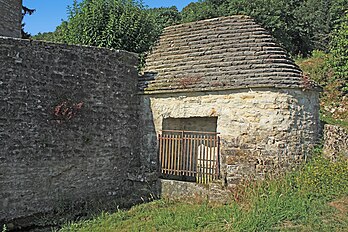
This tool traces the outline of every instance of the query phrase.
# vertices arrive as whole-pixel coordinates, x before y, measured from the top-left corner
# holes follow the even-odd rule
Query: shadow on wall
[[[141,94],[139,94],[139,119],[140,125],[138,130],[141,137],[140,148],[140,162],[142,165],[140,171],[142,178],[141,180],[147,183],[156,183],[156,186],[153,186],[149,189],[152,189],[152,194],[154,198],[161,198],[161,187],[159,179],[160,165],[158,155],[158,144],[157,135],[155,127],[153,115],[151,107],[151,100],[149,96]]]

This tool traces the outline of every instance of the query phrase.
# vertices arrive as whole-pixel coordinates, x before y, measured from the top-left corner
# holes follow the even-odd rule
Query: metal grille
[[[189,179],[192,178],[198,183],[206,184],[218,178],[219,176],[220,139],[218,135],[220,133],[210,132],[187,131],[167,130],[163,130],[161,134],[158,135],[159,145],[159,157],[161,168],[162,177],[181,177]]]

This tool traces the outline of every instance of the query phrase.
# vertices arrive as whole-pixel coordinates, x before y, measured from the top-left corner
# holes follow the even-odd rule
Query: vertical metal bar
[[[200,181],[200,176],[201,174],[200,167],[201,157],[200,159],[201,153],[201,149],[199,145],[200,140],[199,135],[195,135],[197,136],[196,143],[197,148],[196,149],[195,159],[196,161],[196,182],[199,183]]]
[[[161,170],[159,170],[161,174],[163,172],[162,165],[163,160],[162,155],[163,154],[162,151],[162,139],[161,134],[158,134],[158,144],[159,148],[158,146],[159,156],[159,165],[158,165],[160,169]]]
[[[209,134],[207,137],[207,152],[208,150],[207,155],[207,169],[208,183],[211,182],[211,145],[210,141],[211,137]]]
[[[189,160],[188,158],[189,165],[188,167],[189,171],[188,176],[192,176],[193,172],[192,165],[192,144],[193,146],[192,134],[190,135],[190,139],[189,154]]]
[[[168,133],[166,136],[166,145],[167,143],[166,151],[166,155],[167,159],[166,166],[167,174],[169,174],[170,168],[170,136]]]
[[[200,174],[199,177],[200,175],[200,183],[202,183],[203,179],[203,172],[202,165],[203,159],[202,161],[203,155],[203,149],[202,151],[203,147],[200,145],[202,145],[203,137],[204,136],[200,136],[199,144],[200,148],[199,146],[200,154],[199,158],[200,160],[200,166],[199,170]]]
[[[187,155],[188,155],[187,152],[187,142],[188,144],[187,138],[187,134],[184,134],[183,140],[185,145],[184,150],[183,148],[183,152],[182,161],[181,162],[183,166],[183,170],[182,171],[183,175],[187,175],[187,169],[186,171],[187,167],[186,163]]]
[[[186,143],[185,152],[185,159],[183,161],[185,164],[185,176],[188,176],[189,174],[189,158],[190,154],[189,153],[190,145],[189,134],[186,134],[185,137],[185,142],[186,140],[185,145]]]
[[[187,154],[186,159],[185,163],[186,161],[187,176],[190,176],[191,172],[191,167],[190,169],[191,163],[191,157],[192,141],[192,134],[188,134],[187,137],[187,144],[186,142],[187,146],[186,150]]]
[[[217,157],[217,150],[216,150],[217,148],[216,143],[217,145],[216,136],[215,134],[213,137],[213,163],[212,162],[213,166],[213,170],[212,171],[214,181],[217,177],[216,175],[216,171],[217,165],[216,167]]]
[[[201,183],[203,184],[205,179],[204,178],[204,157],[205,153],[204,155],[205,150],[204,143],[204,135],[202,135],[201,138],[201,143],[200,141],[201,149],[201,165],[200,163],[201,169]]]
[[[213,170],[214,164],[214,151],[213,138],[214,138],[212,134],[210,137],[210,177],[212,182],[214,179],[214,171],[213,173],[214,168]]]
[[[182,144],[181,153],[180,165],[181,163],[182,169],[180,170],[184,170],[184,165],[182,161],[181,160],[184,160],[185,151],[186,147],[184,136],[185,135],[185,131],[181,131],[181,138]],[[182,174],[183,176],[183,171],[181,172]]]
[[[197,144],[196,141],[196,135],[192,135],[193,140],[192,153],[192,158],[191,162],[192,161],[191,165],[192,175],[194,177],[196,177],[197,173],[197,165],[196,156],[197,152],[196,145]]]
[[[204,135],[204,147],[205,151],[204,158],[204,174],[205,178],[204,180],[204,184],[207,184],[208,180],[208,148],[207,144],[208,146],[207,142],[208,140],[207,135]]]
[[[164,157],[163,163],[163,167],[162,165],[164,172],[165,173],[166,173],[166,169],[167,157],[167,151],[166,153],[167,149],[167,143],[166,136],[168,135],[164,134],[162,138],[163,140],[163,147],[164,145],[163,150],[163,159]]]
[[[196,172],[197,172],[196,174],[197,178],[197,182],[200,183],[200,174],[201,176],[200,165],[201,160],[200,158],[201,154],[200,147],[200,137],[201,136],[197,135],[197,152],[196,157],[197,157],[196,161],[197,159],[197,165],[196,163],[197,168]]]
[[[165,141],[164,136],[166,135],[162,134],[161,138],[162,142],[162,152],[161,150],[162,154],[162,163],[161,165],[162,169],[162,173],[166,172],[165,171],[165,164],[164,166],[165,162]]]
[[[217,167],[216,169],[217,173],[217,177],[220,178],[220,136],[217,136]]]
[[[183,176],[185,175],[186,163],[185,165],[186,154],[187,156],[186,151],[187,143],[186,139],[186,135],[183,131],[183,135],[181,136],[183,136],[182,140],[183,142],[183,146],[181,160],[182,170],[182,174]]]
[[[165,159],[166,161],[165,152],[165,140],[163,136],[165,135],[162,134],[161,138],[162,150],[161,148],[162,158],[162,163],[161,165],[162,169],[162,173],[166,172],[165,171]]]
[[[181,136],[177,135],[176,136],[176,153],[175,151],[176,157],[176,175],[180,175],[180,169],[181,171],[180,162],[180,150],[178,150],[179,146],[177,145],[180,143],[179,138]]]
[[[178,158],[179,168],[179,173],[181,176],[182,165],[180,161],[181,157],[180,159],[182,151],[182,141],[181,134],[178,134],[178,154],[179,160]]]
[[[172,174],[176,175],[178,174],[177,171],[177,158],[176,147],[177,139],[177,135],[174,134],[173,136],[173,140],[172,142],[173,144],[172,149],[172,153],[174,157],[173,170],[174,173]]]
[[[181,172],[182,168],[181,161],[180,162],[181,158],[181,151],[182,147],[181,145],[177,151],[177,158],[178,156],[177,163],[177,169],[178,169],[177,171],[178,175],[182,175],[182,170]],[[180,134],[176,137],[178,137],[178,144],[179,144],[183,143],[181,141],[182,139]]]
[[[203,135],[200,136],[200,140],[199,144],[201,145],[200,148],[200,183],[203,183],[203,179],[204,171],[202,165],[203,167],[204,158],[203,160],[204,154],[204,147],[202,145],[204,142],[203,138],[204,139]]]
[[[169,136],[170,135],[166,134],[165,142],[166,146],[166,162],[165,166],[166,170],[166,174],[169,174],[170,161],[169,146]]]
[[[173,141],[173,134],[170,134],[169,137],[169,147],[170,163],[169,168],[171,176],[173,173],[173,160],[174,156],[172,151],[173,145],[172,147],[173,143],[172,145]]]
[[[181,149],[180,142],[181,144],[180,139],[180,135],[176,135],[176,150],[175,154],[177,158],[177,167],[176,165],[177,171],[177,175],[180,175],[181,166],[180,165],[180,157]]]

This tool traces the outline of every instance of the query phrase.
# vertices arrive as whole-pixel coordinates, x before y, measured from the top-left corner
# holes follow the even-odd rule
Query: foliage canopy
[[[182,10],[183,22],[187,22],[216,17],[240,14],[248,15],[252,17],[272,34],[288,51],[294,55],[308,56],[314,50],[328,50],[329,36],[333,29],[339,22],[348,6],[348,0],[254,0],[201,0],[196,3],[191,3]]]
[[[74,2],[68,11],[68,20],[57,27],[56,32],[40,34],[35,39],[47,40],[75,44],[82,44],[120,49],[141,53],[148,51],[157,39],[164,27],[176,24],[223,16],[239,14],[249,15],[265,28],[293,55],[308,56],[315,50],[329,51],[330,36],[332,32],[343,20],[345,11],[348,10],[348,0],[219,0],[201,0],[189,4],[180,12],[174,7],[166,7],[147,9],[140,0],[85,0],[80,3]]]
[[[348,10],[345,15],[340,24],[334,32],[332,41],[331,42],[330,51],[332,55],[332,66],[334,70],[336,77],[340,78],[341,80],[345,82],[344,90],[348,92]]]
[[[68,20],[58,27],[52,40],[72,44],[81,44],[100,47],[105,47],[125,50],[138,53],[148,51],[151,46],[156,40],[161,32],[161,27],[156,22],[155,13],[146,10],[142,4],[133,0],[86,0],[79,3],[75,0],[72,6],[68,8]]]

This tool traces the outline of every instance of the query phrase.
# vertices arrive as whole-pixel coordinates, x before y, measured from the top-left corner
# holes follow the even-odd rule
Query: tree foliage
[[[251,16],[264,27],[269,30],[272,35],[290,52],[294,55],[300,55],[307,56],[314,50],[327,50],[331,31],[339,22],[348,6],[348,0],[202,0],[198,2],[190,4],[182,10],[183,22],[187,22],[216,17],[240,14]]]
[[[30,34],[25,31],[24,26],[25,28],[25,23],[23,23],[23,19],[25,15],[32,15],[35,11],[35,9],[30,9],[27,7],[22,5],[22,16],[21,33],[21,38],[26,39],[30,38],[31,36]]]
[[[181,14],[175,6],[171,6],[173,7],[165,7],[146,9],[152,14],[153,14],[159,27],[161,28],[177,24],[181,22],[182,18]]]
[[[329,51],[330,36],[334,28],[341,23],[345,12],[348,8],[348,0],[201,0],[189,4],[180,12],[174,7],[165,7],[149,9],[144,6],[141,1],[133,0],[85,0],[80,3],[75,2],[68,10],[69,15],[68,20],[60,25],[53,34],[47,33],[38,35],[35,39],[40,39],[73,44],[81,44],[122,49],[140,53],[147,51],[158,38],[164,27],[176,24],[223,16],[242,14],[251,16],[271,33],[284,48],[293,55],[308,56],[315,50]]]
[[[58,27],[53,40],[70,44],[81,44],[93,46],[121,49],[134,52],[141,53],[147,51],[156,40],[161,32],[161,27],[156,21],[155,15],[151,12],[146,10],[140,1],[129,0],[85,0],[80,3],[74,2],[72,6],[68,8],[68,20]]]
[[[335,73],[335,76],[343,81],[344,83],[343,89],[348,92],[348,11],[347,11],[340,24],[334,32],[332,41],[331,42],[331,47],[330,51],[332,55],[332,66]]]
[[[196,21],[206,19],[222,16],[223,14],[220,7],[221,3],[225,0],[209,0],[203,1],[205,0],[199,0],[201,1],[191,3],[184,8],[183,9],[181,13],[182,15],[182,21],[183,23]]]

